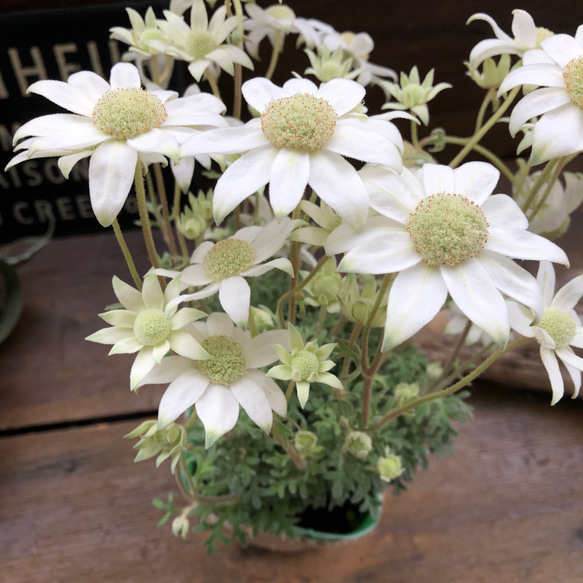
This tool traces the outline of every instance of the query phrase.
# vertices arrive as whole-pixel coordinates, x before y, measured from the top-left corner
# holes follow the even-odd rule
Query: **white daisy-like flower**
[[[344,156],[366,162],[384,164],[397,171],[402,167],[402,139],[396,127],[390,122],[354,114],[365,94],[364,88],[356,82],[344,79],[335,79],[318,87],[307,79],[291,79],[281,88],[264,78],[254,78],[243,85],[242,92],[249,105],[262,115],[241,127],[212,130],[189,139],[182,147],[182,155],[193,155],[201,152],[230,154],[243,153],[226,171],[217,182],[213,199],[215,220],[219,222],[246,198],[268,183],[270,202],[276,216],[280,218],[291,213],[300,202],[308,185],[345,220],[357,228],[365,222],[369,207],[368,194],[357,172]]]
[[[352,57],[354,69],[360,71],[355,81],[364,86],[371,84],[378,84],[383,80],[389,78],[396,81],[398,77],[396,72],[390,68],[374,64],[369,59],[370,54],[374,48],[374,42],[371,36],[367,33],[363,32],[359,33],[347,32],[339,33],[335,31],[333,33],[325,35],[323,39],[323,44],[333,51],[340,47]]]
[[[322,46],[325,36],[336,32],[332,26],[317,19],[308,19],[299,17],[294,20],[293,25],[294,32],[298,32],[298,46],[303,41],[307,47],[312,48],[316,47],[317,48]]]
[[[182,288],[189,286],[206,286],[197,292],[176,297],[175,303],[204,299],[218,292],[221,306],[236,324],[243,328],[247,328],[250,304],[250,288],[245,278],[259,276],[275,268],[285,272],[292,277],[293,268],[288,258],[280,257],[266,261],[281,249],[298,222],[286,218],[281,221],[274,220],[264,227],[254,226],[242,228],[232,236],[217,242],[206,241],[199,245],[191,256],[190,265],[180,272],[157,270],[157,273],[172,277],[180,276]]]
[[[159,427],[163,428],[175,420],[190,407],[194,406],[205,428],[206,448],[233,428],[237,422],[240,405],[253,421],[266,432],[270,431],[273,419],[272,411],[285,418],[287,407],[286,398],[279,386],[260,369],[278,360],[278,356],[273,347],[282,343],[289,348],[288,331],[276,330],[264,332],[252,338],[250,333],[237,328],[225,313],[212,313],[206,321],[193,323],[192,335],[212,357],[208,360],[195,361],[181,357],[166,357],[139,385],[170,383],[160,402],[158,418]]]
[[[215,11],[209,23],[206,6],[203,0],[193,0],[190,16],[190,27],[185,21],[183,17],[171,11],[164,11],[165,20],[158,20],[158,27],[172,41],[168,42],[161,41],[151,42],[152,46],[167,54],[190,63],[187,68],[197,82],[202,78],[206,70],[211,67],[213,76],[217,76],[219,68],[234,76],[234,64],[239,64],[253,70],[253,65],[250,59],[243,50],[226,42],[227,38],[240,23],[242,19],[236,16],[226,18],[226,6],[221,6]]]
[[[549,29],[536,26],[532,17],[528,12],[516,8],[513,12],[512,31],[514,38],[505,33],[489,15],[482,13],[476,13],[467,20],[466,24],[478,20],[486,21],[491,26],[496,38],[483,40],[476,45],[472,50],[469,57],[470,70],[475,70],[487,59],[498,55],[511,54],[522,57],[526,51],[538,48],[541,41],[553,34]]]
[[[574,308],[583,295],[583,274],[566,283],[555,295],[555,272],[551,263],[541,262],[537,276],[537,281],[542,294],[544,310],[541,317],[533,319],[533,313],[525,307],[508,301],[511,327],[523,336],[536,339],[540,345],[540,356],[551,383],[553,395],[551,405],[556,404],[564,395],[564,384],[557,358],[564,364],[574,385],[573,399],[578,395],[581,384],[581,373],[583,369],[583,359],[575,354],[571,347],[583,348],[583,329],[581,321]]]
[[[583,24],[577,30],[575,37],[564,34],[557,34],[541,42],[539,51],[529,53],[533,58],[508,75],[500,87],[500,94],[520,85],[533,85],[541,87],[527,94],[514,108],[511,115],[509,128],[511,135],[515,135],[523,125],[533,118],[541,117],[535,122],[532,138],[531,164],[536,164],[583,151]]]
[[[193,360],[208,359],[209,355],[194,338],[182,329],[188,324],[205,316],[204,312],[191,308],[183,308],[178,310],[177,306],[168,306],[179,294],[180,280],[172,281],[163,292],[155,272],[151,272],[144,277],[143,287],[141,292],[115,277],[113,279],[113,288],[116,296],[125,309],[114,309],[99,315],[112,326],[98,331],[85,339],[102,344],[114,344],[109,354],[137,354],[130,373],[130,386],[133,391],[138,384],[152,369],[156,363],[160,363],[169,351]]]
[[[224,125],[220,113],[225,109],[221,101],[208,94],[193,95],[187,98],[175,98],[177,93],[169,91],[146,91],[141,88],[139,72],[133,64],[119,63],[112,68],[109,83],[93,72],[82,71],[71,75],[67,82],[44,80],[35,83],[29,87],[28,92],[39,94],[73,113],[45,115],[31,120],[18,129],[14,136],[15,143],[20,141],[14,150],[22,150],[8,164],[8,168],[32,158],[57,156],[59,167],[66,178],[78,160],[89,157],[89,189],[92,208],[99,222],[109,227],[120,211],[130,191],[138,162],[166,161],[164,156],[179,160],[179,137],[189,130],[186,126],[209,126]]]
[[[407,340],[433,318],[443,306],[449,294],[459,309],[473,322],[485,331],[502,347],[507,343],[510,329],[504,296],[508,296],[540,313],[542,306],[539,289],[533,277],[510,259],[548,260],[568,264],[566,254],[553,243],[527,231],[528,221],[516,203],[508,196],[501,194],[491,195],[498,181],[499,171],[492,165],[482,162],[469,162],[454,170],[446,166],[426,163],[415,175],[405,168],[400,176],[379,166],[367,166],[360,173],[369,190],[372,208],[380,214],[370,217],[362,230],[356,231],[344,223],[332,233],[325,243],[326,254],[345,253],[338,270],[366,274],[398,273],[390,289],[383,347],[386,350]]]
[[[278,4],[272,5],[266,8],[261,7],[256,4],[247,4],[245,7],[249,17],[244,23],[244,27],[246,32],[246,40],[245,45],[248,52],[256,58],[258,58],[259,43],[267,36],[273,48],[275,46],[277,32],[281,35],[289,34],[292,30],[296,16],[292,9],[286,5],[282,4]]]

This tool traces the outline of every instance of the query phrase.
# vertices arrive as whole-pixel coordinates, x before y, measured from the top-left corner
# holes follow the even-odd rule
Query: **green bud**
[[[427,365],[426,372],[427,376],[432,379],[436,379],[437,378],[442,374],[443,370],[441,363],[437,362],[433,362]]]
[[[390,454],[385,457],[378,458],[377,469],[382,480],[388,482],[398,477],[403,473],[404,469],[402,466],[401,457],[393,454]]]
[[[179,516],[173,520],[172,525],[172,533],[176,536],[180,536],[184,539],[187,535],[190,527],[188,518],[183,516]]]
[[[315,434],[309,431],[298,431],[295,436],[294,442],[295,448],[298,452],[301,457],[305,458],[309,457],[318,451],[320,448],[317,447],[318,438]]]
[[[360,459],[364,459],[372,449],[372,440],[366,433],[358,431],[351,431],[346,435],[345,442],[345,449],[351,454]]]

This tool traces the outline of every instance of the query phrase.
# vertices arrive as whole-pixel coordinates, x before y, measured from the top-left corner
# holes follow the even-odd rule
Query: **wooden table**
[[[197,534],[182,540],[172,536],[168,525],[156,529],[160,514],[150,502],[176,488],[167,466],[156,472],[153,462],[131,464],[136,450],[122,436],[155,413],[162,389],[144,388],[138,397],[130,392],[125,381],[131,359],[120,356],[106,358],[106,347],[84,342],[83,338],[101,326],[96,314],[114,300],[109,282],[112,273],[130,281],[111,233],[55,241],[20,269],[26,293],[25,311],[15,333],[0,347],[0,581],[8,583],[183,583],[204,582],[358,583],[371,582],[414,583],[579,583],[583,582],[583,402],[566,399],[551,409],[549,394],[515,391],[483,382],[475,385],[471,401],[475,408],[475,420],[460,427],[455,456],[432,460],[427,471],[420,472],[406,493],[388,501],[381,524],[370,536],[350,545],[290,555],[223,547],[220,555],[207,557]],[[138,236],[132,236],[129,243],[137,250],[142,248]]]

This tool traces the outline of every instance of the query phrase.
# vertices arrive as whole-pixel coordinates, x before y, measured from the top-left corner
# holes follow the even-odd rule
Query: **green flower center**
[[[154,309],[147,309],[138,314],[134,323],[134,336],[139,342],[145,346],[154,346],[167,339],[171,331],[171,326],[169,321],[162,310]]]
[[[424,262],[429,266],[449,265],[454,267],[479,254],[488,240],[488,224],[481,208],[462,195],[439,193],[423,199],[409,218],[407,229],[412,238],[417,252],[421,255]]]
[[[563,77],[565,82],[566,90],[572,102],[580,108],[583,109],[583,55],[570,61],[563,69]]]
[[[335,301],[340,291],[340,278],[331,276],[322,276],[315,281],[312,288],[313,293],[320,303],[327,304]]]
[[[299,381],[303,381],[308,380],[311,375],[319,371],[320,364],[319,360],[315,354],[306,350],[295,352],[291,359],[291,370],[295,373],[294,380]]]
[[[554,33],[548,29],[543,27],[537,27],[536,30],[536,43],[535,48],[540,48],[540,43],[544,40],[554,35]]]
[[[555,342],[556,348],[560,349],[568,346],[576,334],[577,324],[571,315],[567,311],[557,308],[549,307],[544,310],[542,320],[537,326],[545,330],[552,338]]]
[[[309,94],[299,94],[271,101],[261,116],[262,131],[272,145],[279,149],[284,148],[301,152],[315,152],[322,149],[325,143],[333,136],[337,118],[337,114],[331,105],[325,100]]]
[[[205,30],[192,30],[188,35],[185,41],[185,50],[195,59],[202,59],[209,53],[214,50],[219,46],[211,33]]]
[[[94,124],[100,131],[112,137],[115,141],[123,142],[141,135],[161,126],[168,116],[165,106],[158,97],[140,88],[122,88],[115,90],[107,91],[97,102],[92,113]]]
[[[246,241],[234,238],[230,238],[218,242],[205,256],[203,260],[203,269],[206,275],[215,281],[219,282],[225,279],[242,273],[248,269],[252,264],[255,257],[255,251],[251,245]]]
[[[228,386],[233,382],[242,377],[246,373],[247,367],[247,361],[243,347],[240,343],[229,337],[221,335],[210,336],[201,343],[202,347],[211,355],[211,359],[205,360],[193,361],[194,366],[202,373],[212,380],[213,383]]]
[[[278,5],[272,5],[265,9],[266,13],[274,18],[279,20],[288,19],[295,19],[296,15],[292,9],[285,5],[276,4]]]

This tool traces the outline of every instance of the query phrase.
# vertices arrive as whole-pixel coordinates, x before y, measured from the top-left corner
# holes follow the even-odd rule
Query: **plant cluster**
[[[80,160],[88,158],[91,205],[99,222],[115,232],[134,284],[112,279],[118,304],[100,316],[109,325],[88,338],[112,346],[109,354],[136,354],[129,376],[132,391],[151,384],[166,384],[157,419],[143,423],[127,437],[139,437],[137,461],[156,456],[157,465],[168,459],[186,503],[156,501],[177,535],[186,536],[196,516],[196,530],[209,530],[208,547],[262,531],[289,535],[325,510],[348,509],[348,516],[378,515],[384,489],[398,493],[430,454],[449,451],[456,422],[471,416],[462,391],[496,359],[525,343],[537,340],[556,403],[565,393],[558,361],[564,364],[578,394],[583,360],[573,349],[583,348],[583,329],[574,308],[583,293],[583,276],[576,277],[556,293],[553,263],[568,265],[567,256],[554,240],[568,228],[570,215],[583,200],[583,177],[565,169],[583,150],[583,25],[571,36],[538,28],[527,11],[515,10],[512,37],[484,13],[469,18],[489,22],[496,37],[478,43],[466,62],[469,78],[486,91],[471,137],[456,137],[439,128],[429,131],[429,104],[451,86],[443,81],[434,86],[434,70],[422,76],[416,67],[400,75],[368,58],[375,44],[369,34],[340,33],[327,23],[296,16],[291,7],[279,3],[269,7],[239,0],[172,0],[162,15],[128,9],[131,28],[112,28],[112,37],[129,45],[123,61],[112,68],[108,81],[89,71],[75,73],[66,81],[37,81],[28,89],[67,111],[33,119],[16,131],[14,165],[31,158],[55,156],[65,177]],[[447,306],[456,314],[448,330],[458,332],[457,344],[446,362],[428,364],[410,343],[411,338]],[[134,188],[151,269],[144,275],[137,271],[116,217]],[[279,86],[271,81],[289,36],[306,51],[306,69]],[[520,135],[515,162],[508,164],[481,142],[497,123],[507,124],[511,136]],[[192,82],[181,94],[170,88],[174,68],[184,67]],[[370,113],[366,107],[367,89],[385,94],[384,113]],[[436,162],[432,155],[446,146],[456,152],[447,165]],[[225,76],[233,78],[233,107],[223,99]],[[462,361],[460,349],[469,339],[476,342],[475,354]],[[152,225],[159,227],[167,248],[162,254],[152,234]],[[537,277],[518,263],[521,259],[540,262]],[[174,192],[167,192],[162,167],[175,176]],[[497,192],[501,173],[511,185],[511,193]],[[192,188],[193,175],[205,177],[205,189]],[[267,67],[257,58],[268,46],[272,51]]]

